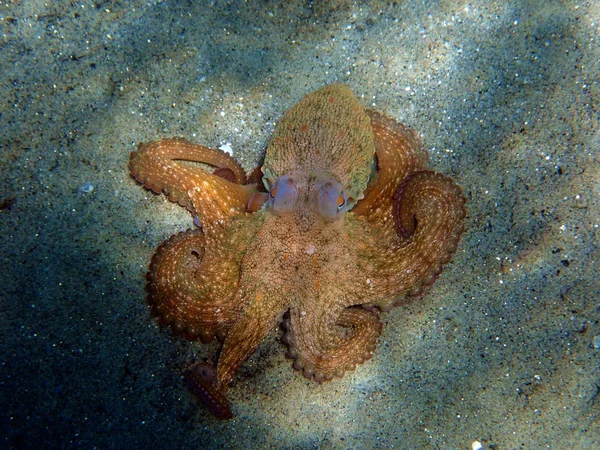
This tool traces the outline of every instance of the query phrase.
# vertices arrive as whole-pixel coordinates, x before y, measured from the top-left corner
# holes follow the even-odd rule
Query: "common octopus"
[[[406,302],[430,286],[457,249],[465,216],[465,200],[460,189],[451,179],[427,169],[428,156],[415,130],[363,107],[347,86],[334,83],[306,96],[280,119],[266,150],[262,173],[262,184],[249,181],[243,168],[228,154],[180,139],[167,139],[140,145],[137,151],[131,153],[129,165],[134,178],[148,188],[187,208],[198,219],[200,227],[174,235],[156,249],[147,274],[148,301],[155,316],[178,334],[207,343],[216,338],[223,342],[216,366],[206,363],[195,364],[184,373],[191,387],[217,418],[226,419],[233,417],[226,392],[241,364],[255,351],[269,330],[281,322],[288,356],[305,377],[321,382],[340,377],[371,357],[381,331],[380,313]],[[203,163],[216,168],[211,174],[196,163]]]

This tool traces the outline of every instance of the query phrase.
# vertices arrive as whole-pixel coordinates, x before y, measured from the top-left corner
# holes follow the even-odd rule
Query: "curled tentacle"
[[[222,339],[234,318],[233,304],[239,271],[239,266],[235,259],[222,258],[217,263],[214,259],[215,249],[205,250],[205,235],[199,230],[189,230],[173,236],[162,244],[153,256],[147,276],[148,301],[154,313],[163,324],[171,326],[173,330],[190,338],[200,338],[202,342],[208,342],[216,336]]]
[[[463,224],[466,213],[465,206],[465,199],[459,187],[449,177],[429,171],[420,171],[412,174],[399,186],[394,197],[393,215],[398,237],[396,241],[384,242],[369,251],[379,255],[379,263],[370,280],[373,293],[381,298],[373,302],[365,302],[366,307],[377,306],[383,310],[389,310],[407,297],[421,294],[424,288],[432,284],[442,270],[444,264],[448,263],[456,251],[463,229]]]
[[[398,188],[394,196],[393,214],[397,230],[401,236],[413,241],[419,238],[419,250],[430,256],[431,261],[437,261],[440,265],[448,262],[456,251],[463,229],[463,222],[466,215],[465,200],[460,188],[449,177],[429,171],[421,171],[413,174],[404,181]]]
[[[283,339],[289,347],[287,356],[294,360],[294,368],[301,371],[305,377],[319,382],[330,381],[334,376],[343,377],[344,373],[355,369],[356,365],[360,364],[371,358],[381,331],[381,325],[378,312],[351,307],[342,310],[335,322],[314,320],[315,317],[304,316],[296,311],[292,310],[285,323],[286,332]]]
[[[138,145],[138,151],[131,153],[129,166],[133,177],[149,189],[156,193],[164,193],[172,201],[180,204],[199,217],[204,227],[211,227],[214,223],[245,212],[248,200],[255,188],[241,185],[246,183],[246,176],[242,167],[226,153],[188,142],[182,139],[162,139],[164,140]],[[209,173],[193,163],[204,163],[216,167],[216,174]],[[233,183],[227,179],[234,179]]]
[[[415,130],[375,112],[368,110],[372,125],[376,152],[377,170],[370,180],[363,197],[352,210],[356,216],[364,216],[369,222],[381,224],[390,218],[394,192],[399,184],[411,173],[425,169],[428,158],[427,152],[422,148],[419,135]]]

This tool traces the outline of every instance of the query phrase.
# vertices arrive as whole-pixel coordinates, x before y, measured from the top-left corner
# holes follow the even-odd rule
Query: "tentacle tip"
[[[233,417],[231,410],[230,404],[222,389],[218,386],[215,367],[207,363],[199,363],[193,365],[184,371],[184,377],[191,392],[196,395],[207,408],[211,414],[220,420],[227,420]]]

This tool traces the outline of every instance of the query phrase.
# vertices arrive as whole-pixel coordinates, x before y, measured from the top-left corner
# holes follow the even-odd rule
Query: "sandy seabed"
[[[600,220],[600,3],[591,1],[355,2],[334,0],[317,2],[186,2],[166,1],[0,2],[0,407],[0,448],[470,448],[477,441],[486,449],[535,448],[592,448],[600,446],[600,286],[598,245]],[[277,119],[303,96],[330,82],[346,82],[366,105],[419,130],[434,169],[455,178],[468,198],[466,228],[458,253],[426,296],[384,315],[384,330],[372,359],[341,379],[318,386],[293,370],[275,329],[242,368],[230,390],[235,419],[217,422],[186,390],[180,372],[191,360],[214,355],[219,346],[188,342],[159,327],[149,314],[144,295],[145,274],[152,252],[170,235],[194,225],[186,210],[142,189],[129,177],[128,158],[137,143],[176,135],[214,148],[228,144],[247,170],[257,166]]]

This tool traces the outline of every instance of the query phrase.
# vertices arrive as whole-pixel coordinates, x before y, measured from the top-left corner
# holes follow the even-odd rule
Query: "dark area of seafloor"
[[[204,448],[237,447],[332,448],[592,448],[600,446],[600,279],[598,275],[600,206],[600,3],[591,1],[350,2],[335,0],[307,2],[190,2],[164,1],[0,2],[0,448]],[[153,250],[169,235],[192,226],[192,218],[182,208],[144,190],[128,176],[128,155],[140,141],[178,135],[215,148],[228,143],[247,169],[256,166],[277,118],[304,95],[333,80],[348,83],[367,105],[420,131],[434,168],[456,179],[469,200],[466,228],[459,251],[426,297],[385,315],[383,335],[373,358],[342,379],[318,386],[293,370],[275,329],[240,371],[230,392],[236,418],[227,422],[217,422],[187,393],[180,370],[196,357],[210,357],[218,348],[187,342],[156,326],[144,301],[144,275]]]

